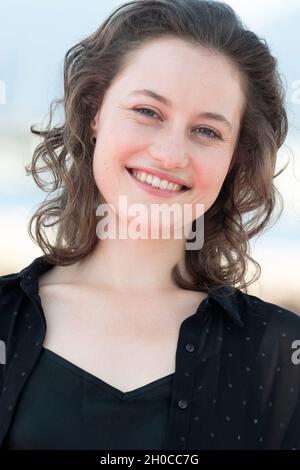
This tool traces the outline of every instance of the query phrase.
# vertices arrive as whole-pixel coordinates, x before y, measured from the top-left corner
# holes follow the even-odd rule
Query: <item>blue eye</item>
[[[208,133],[212,133],[210,135],[206,134],[207,137],[213,139],[220,139],[220,138],[214,131],[209,128],[203,127],[199,127],[195,129],[205,129],[203,130],[210,132]]]
[[[134,111],[145,115],[146,117],[153,118],[153,115],[159,116],[158,115],[158,114],[149,108],[143,107],[139,108],[135,108]],[[210,139],[217,139],[221,140],[221,137],[215,132],[212,129],[204,127],[199,127],[195,129],[204,129],[206,132],[207,130],[209,134],[201,134],[203,135]],[[148,114],[142,113],[139,111],[147,111],[151,113],[152,113],[152,116]]]
[[[157,113],[156,113],[152,110],[148,108],[137,108],[133,110],[137,112],[145,110],[147,111],[151,111],[149,112],[157,115]],[[145,113],[140,113],[143,114]]]

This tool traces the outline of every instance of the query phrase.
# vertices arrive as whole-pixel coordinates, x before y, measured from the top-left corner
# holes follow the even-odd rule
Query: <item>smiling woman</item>
[[[253,449],[300,449],[300,379],[297,347],[300,337],[300,319],[295,313],[246,293],[248,284],[245,280],[249,260],[259,267],[249,254],[249,240],[267,226],[273,214],[278,194],[273,183],[277,152],[285,140],[288,128],[283,89],[275,60],[265,42],[249,31],[228,4],[203,0],[135,0],[119,6],[97,30],[67,51],[64,64],[64,96],[58,103],[64,105],[65,119],[61,126],[52,126],[52,108],[47,129],[31,131],[42,138],[27,169],[41,189],[47,189],[39,173],[48,172],[54,177],[49,197],[38,207],[29,222],[29,234],[45,253],[18,273],[0,277],[0,331],[7,350],[6,363],[0,371],[0,442],[5,449]],[[204,224],[202,248],[186,250],[186,236],[163,238],[163,230],[176,223],[165,216],[160,220],[138,219],[142,229],[159,228],[159,237],[136,237],[137,230],[116,238],[105,236],[103,225],[97,225],[98,207],[107,204],[117,226],[134,221],[134,211],[125,212],[119,202],[122,195],[130,208],[150,209],[155,205],[191,209],[188,219],[179,226],[200,235],[199,220]],[[55,227],[55,237],[50,241],[46,230]]]
[[[164,172],[167,183],[180,177],[191,190],[183,195],[182,203],[204,203],[205,244],[200,251],[185,251],[183,265],[187,276],[183,276],[176,261],[171,272],[173,281],[181,288],[206,292],[213,285],[235,285],[242,289],[259,278],[257,273],[246,283],[247,262],[251,261],[259,272],[261,266],[249,256],[249,240],[265,227],[273,214],[277,194],[280,203],[281,197],[273,184],[276,155],[287,135],[287,119],[284,107],[284,94],[276,64],[266,44],[244,26],[228,5],[212,2],[190,1],[184,6],[177,2],[138,2],[121,5],[93,34],[72,47],[66,54],[64,72],[65,97],[60,102],[64,104],[66,118],[63,125],[51,128],[51,120],[46,131],[32,131],[45,139],[36,149],[28,173],[32,173],[37,184],[45,189],[39,173],[50,171],[54,174],[53,196],[34,213],[29,223],[30,235],[44,251],[48,261],[61,265],[71,265],[84,259],[97,245],[95,208],[105,200],[114,204],[120,193],[145,204],[152,201],[134,186],[127,187],[128,179],[124,178],[125,167]],[[54,242],[50,242],[43,229],[50,222],[58,230]],[[251,211],[251,217],[246,224],[242,217]],[[152,15],[158,15],[160,22],[152,21]],[[210,17],[216,29],[204,18]],[[43,160],[43,168],[38,168],[38,163]],[[198,19],[190,20],[194,12]],[[179,13],[181,22],[175,18]]]

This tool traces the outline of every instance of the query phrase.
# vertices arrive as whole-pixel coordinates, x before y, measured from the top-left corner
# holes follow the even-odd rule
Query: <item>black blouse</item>
[[[123,392],[75,365],[50,350],[43,348],[38,361],[22,393],[16,408],[11,428],[3,443],[3,449],[27,450],[68,449],[93,449],[100,450],[133,449],[138,450],[163,448],[167,422],[173,373],[129,392]]]
[[[300,449],[300,317],[295,313],[237,289],[221,287],[210,291],[208,297],[201,302],[195,312],[181,323],[174,365],[175,373],[131,392],[123,393],[43,347],[43,343],[47,326],[38,291],[38,276],[53,266],[41,256],[19,272],[0,277],[0,342],[6,346],[5,359],[0,366],[0,449],[8,445],[12,448],[119,449],[133,449],[211,450]]]

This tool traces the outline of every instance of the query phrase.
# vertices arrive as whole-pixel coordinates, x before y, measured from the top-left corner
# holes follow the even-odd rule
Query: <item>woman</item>
[[[275,60],[266,43],[245,27],[228,4],[198,0],[140,0],[122,4],[95,32],[66,52],[64,72],[64,124],[51,127],[51,115],[48,129],[32,132],[44,138],[35,150],[29,170],[39,187],[45,187],[38,173],[51,171],[54,177],[53,197],[42,204],[30,220],[30,234],[45,253],[20,272],[1,277],[0,335],[6,346],[6,362],[2,367],[0,436],[3,449],[300,449],[299,373],[297,347],[300,336],[300,320],[297,314],[242,291],[252,282],[246,282],[247,259],[259,266],[249,255],[249,240],[267,226],[276,204],[276,192],[273,182],[277,151],[285,140],[288,126],[283,91]],[[133,213],[120,206],[120,198],[125,196],[128,209],[139,203],[148,212],[156,203],[192,208],[191,214],[176,228],[189,228],[202,238],[197,222],[203,220],[204,237],[196,249],[186,249],[187,236],[162,238],[163,229],[176,227],[170,217],[150,220],[145,210],[139,220],[145,234],[158,228],[159,237],[113,236],[114,223],[119,229],[134,221]],[[109,204],[108,238],[102,224],[98,225],[98,206]],[[53,226],[58,230],[51,241],[43,228]],[[36,220],[35,235],[31,227]]]

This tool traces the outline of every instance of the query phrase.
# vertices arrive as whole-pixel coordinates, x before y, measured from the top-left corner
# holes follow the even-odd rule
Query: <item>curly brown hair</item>
[[[51,102],[49,124],[44,130],[37,130],[30,126],[31,132],[42,137],[42,142],[36,146],[31,163],[25,167],[27,175],[32,174],[37,185],[52,196],[42,202],[29,220],[28,231],[31,238],[42,250],[47,261],[57,265],[70,265],[80,260],[92,251],[97,242],[95,209],[103,200],[93,178],[92,163],[94,149],[90,124],[100,107],[106,91],[115,77],[123,70],[129,53],[136,51],[149,41],[165,36],[178,37],[193,44],[203,46],[226,56],[246,79],[246,103],[240,126],[240,133],[229,170],[216,200],[204,215],[204,243],[201,250],[185,250],[185,266],[191,280],[184,279],[176,264],[172,270],[172,278],[178,286],[184,289],[206,292],[212,288],[220,286],[243,289],[259,278],[261,270],[260,266],[249,254],[249,240],[267,227],[275,208],[277,195],[280,205],[277,221],[283,210],[283,198],[272,182],[285,168],[274,176],[277,152],[287,136],[288,122],[284,104],[285,92],[277,67],[277,60],[272,55],[266,41],[247,29],[231,7],[223,2],[200,0],[135,0],[123,4],[115,9],[97,30],[67,51],[64,61],[64,98]],[[64,124],[57,126],[51,126],[54,105],[64,105]],[[256,273],[248,283],[245,279],[248,261],[254,262]],[[39,177],[39,173],[52,172],[52,187],[47,190],[45,182]],[[53,226],[57,229],[54,239],[50,241],[44,229]],[[36,221],[34,236],[32,224]],[[38,168],[40,159],[44,165]],[[195,220],[191,228],[195,231]]]

